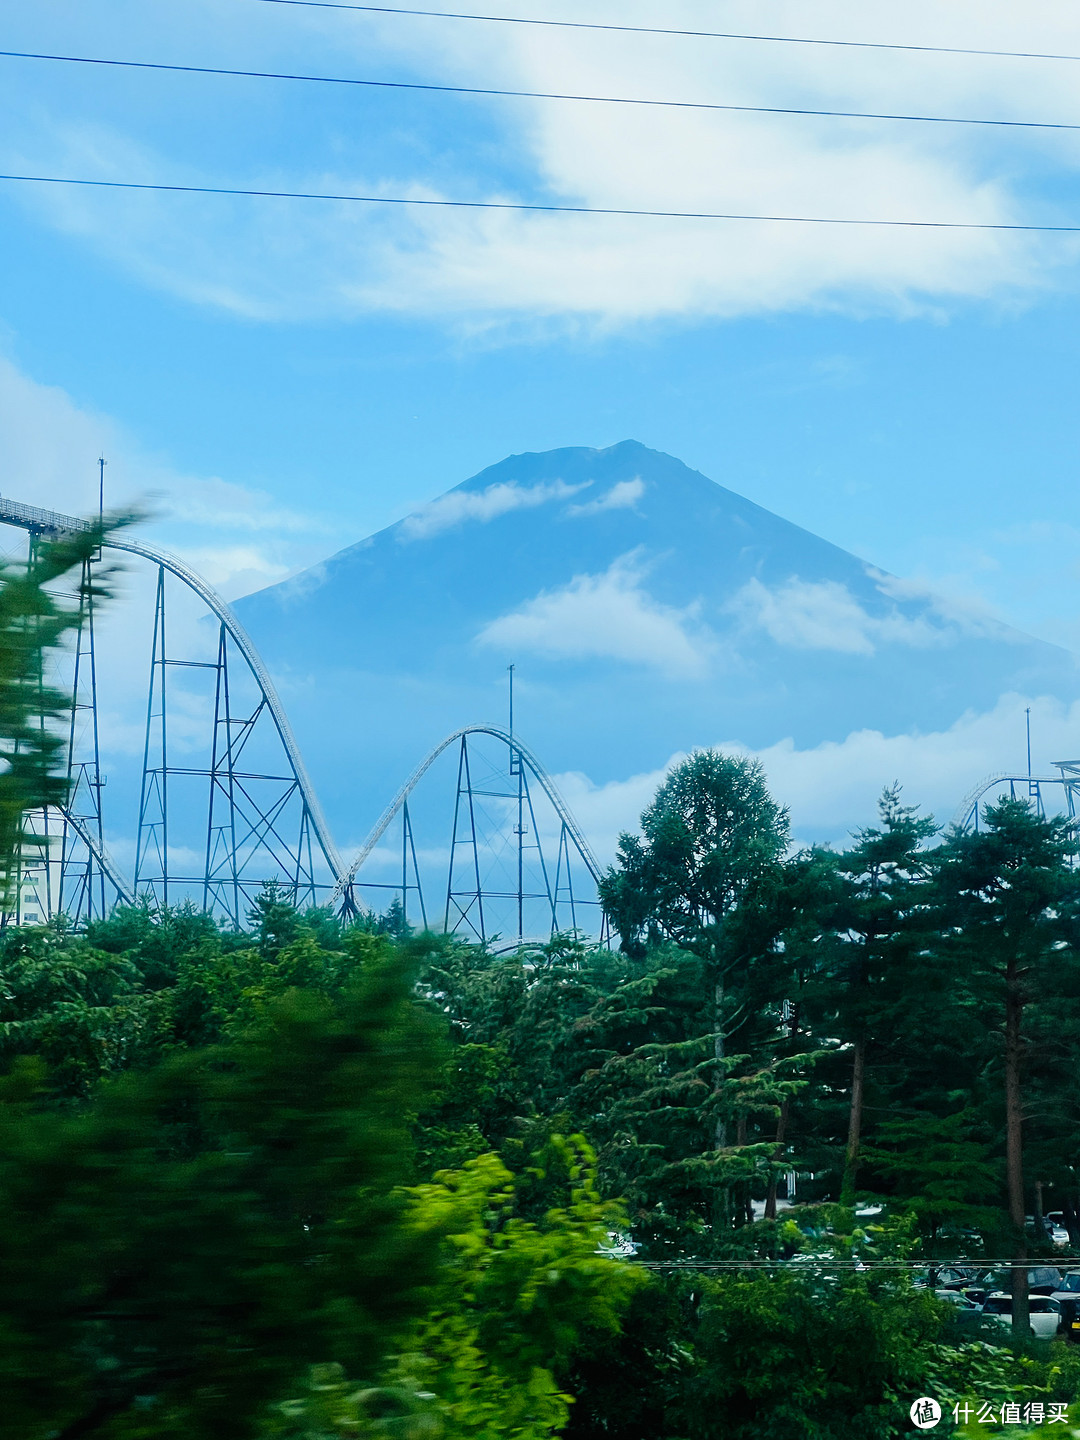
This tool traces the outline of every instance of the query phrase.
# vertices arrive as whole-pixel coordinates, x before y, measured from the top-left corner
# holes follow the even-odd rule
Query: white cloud
[[[578,575],[562,589],[542,592],[516,610],[487,624],[477,638],[480,643],[515,653],[525,651],[550,657],[571,659],[606,658],[647,666],[668,675],[692,678],[704,675],[713,647],[711,636],[697,624],[696,606],[681,610],[657,603],[643,586],[643,573],[635,553],[618,558],[603,575]]]
[[[1053,761],[1080,756],[1080,701],[1069,706],[1053,698],[1028,698],[1009,693],[989,712],[965,714],[947,730],[925,734],[886,735],[876,730],[854,731],[843,740],[801,750],[789,739],[756,752],[737,741],[719,740],[718,748],[760,758],[773,796],[789,807],[797,843],[825,842],[842,845],[854,829],[875,823],[877,800],[885,786],[899,780],[905,803],[920,805],[943,825],[950,824],[966,796],[988,778],[1005,772],[1021,776],[1026,773],[1024,708],[1031,706],[1034,773],[1053,776]],[[677,753],[660,769],[596,786],[581,772],[556,776],[556,783],[601,860],[612,860],[619,831],[638,829],[640,815],[669,769],[684,757]],[[1051,806],[1062,792],[1049,789],[1046,798]]]
[[[426,539],[468,521],[485,523],[514,510],[532,508],[575,495],[589,483],[572,485],[560,480],[522,487],[515,482],[495,483],[480,491],[452,490],[401,522],[397,538],[403,542]]]
[[[219,478],[182,475],[161,458],[146,454],[135,438],[110,418],[81,407],[61,388],[39,384],[0,355],[0,433],[4,438],[4,493],[13,499],[70,514],[95,514],[98,503],[98,456],[106,455],[105,490],[107,508],[142,507],[152,518],[139,531],[189,559],[198,568],[206,564],[211,582],[230,598],[284,576],[325,547],[326,525],[286,509],[261,492]],[[256,547],[249,539],[253,532],[262,538]],[[243,538],[230,545],[230,531]]]
[[[314,517],[281,507],[268,494],[216,478],[186,481],[181,489],[164,498],[162,508],[166,518],[217,530],[230,529],[243,532],[316,533],[323,535],[334,535],[330,526]]]
[[[46,222],[110,256],[146,282],[206,305],[257,318],[302,318],[383,311],[488,325],[558,319],[612,326],[663,316],[696,319],[807,308],[904,315],[969,297],[1005,299],[1053,285],[1078,251],[1073,241],[1000,233],[425,209],[27,188],[18,199]],[[288,132],[290,117],[301,117],[312,146],[292,168],[253,133],[233,147],[232,178],[262,189],[523,201],[596,207],[1008,223],[1054,214],[1053,185],[1071,183],[1080,148],[1070,134],[525,100],[443,100],[430,110],[413,96],[406,162],[395,122],[379,127],[377,106],[353,133],[320,116],[303,86],[259,87],[260,111]],[[110,25],[128,44],[159,39],[165,25],[175,53],[199,54],[206,32],[248,66],[373,75],[401,72],[444,83],[749,105],[1019,118],[1066,116],[1074,99],[1070,66],[972,57],[755,44],[352,15],[259,16],[246,27],[233,6],[206,1],[185,17],[147,0],[137,7],[121,0],[94,40],[107,46]],[[0,157],[8,170],[221,185],[199,132],[170,124],[168,147],[154,148],[98,111],[80,88],[63,89],[53,72],[18,77],[9,97]],[[1076,19],[1059,4],[915,0],[904,9],[904,34],[918,43],[1076,52]],[[736,0],[724,10],[723,29],[894,39],[857,0],[824,0],[809,16],[804,4]],[[657,23],[650,0],[594,0],[589,18],[631,25]],[[663,20],[674,27],[711,28],[716,16],[698,0],[668,0]],[[139,121],[155,119],[154,100],[142,89]],[[449,148],[447,115],[462,144]],[[539,16],[566,13],[538,0]]]
[[[271,560],[261,551],[252,546],[235,545],[226,547],[187,547],[184,558],[216,589],[226,585],[241,595],[272,584],[287,577],[289,567]]]
[[[867,567],[867,571],[881,593],[891,599],[902,602],[918,602],[942,621],[970,635],[986,635],[1001,640],[1019,640],[1023,638],[1020,633],[1000,620],[985,601],[970,592],[950,594],[948,588],[935,587],[920,579],[899,577]]]
[[[618,509],[633,508],[644,493],[645,484],[640,476],[629,480],[617,482],[612,488],[594,500],[569,506],[566,512],[570,517],[581,517]]]
[[[795,577],[771,590],[754,577],[737,592],[728,607],[746,629],[761,628],[775,643],[795,649],[832,651],[872,656],[878,644],[889,643],[922,648],[950,644],[956,640],[958,630],[930,622],[924,615],[912,619],[895,609],[882,616],[873,616],[864,609],[844,584],[835,581],[807,582]]]

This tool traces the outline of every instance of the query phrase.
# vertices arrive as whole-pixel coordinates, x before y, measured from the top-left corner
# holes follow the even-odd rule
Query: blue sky
[[[507,453],[638,438],[890,571],[918,578],[1044,637],[1080,647],[1080,497],[1077,490],[1078,238],[568,216],[531,216],[0,185],[0,420],[5,438],[4,494],[72,510],[93,502],[98,451],[107,453],[111,496],[158,495],[158,533],[234,596],[277,579],[391,521]],[[1080,223],[1080,133],[683,112],[360,90],[0,59],[0,170],[93,178],[601,205],[1010,222]],[[325,11],[241,0],[116,0],[109,7],[39,0],[4,14],[3,48],[208,65],[681,99],[1079,122],[1077,64],[643,37]],[[587,7],[517,0],[499,13],[1080,54],[1080,19],[1049,2],[886,6],[667,0],[591,0]]]

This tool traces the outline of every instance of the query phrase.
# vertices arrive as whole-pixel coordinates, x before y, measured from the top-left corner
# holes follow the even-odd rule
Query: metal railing
[[[12,524],[31,531],[60,533],[67,532],[84,532],[93,529],[92,523],[78,518],[0,497],[0,523]]]

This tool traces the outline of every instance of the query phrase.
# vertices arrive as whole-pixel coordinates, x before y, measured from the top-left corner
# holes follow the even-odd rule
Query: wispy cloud
[[[1009,298],[1053,285],[1077,254],[1070,240],[947,229],[907,230],[386,207],[69,190],[20,191],[17,202],[151,284],[201,304],[264,320],[386,313],[443,317],[454,324],[623,326],[659,317],[695,320],[798,309],[907,314],[969,298]],[[462,145],[467,165],[445,144],[447,103],[409,101],[417,144],[402,148],[394,124],[359,124],[352,139],[319,113],[301,86],[259,90],[263,111],[285,130],[301,116],[313,159],[288,165],[254,127],[232,148],[232,180],[259,188],[441,199],[539,200],[587,207],[1010,223],[1036,214],[1015,177],[1033,173],[1070,180],[1080,163],[1076,145],[1063,135],[808,117],[471,98],[457,116],[456,136],[496,125],[500,144]],[[378,17],[240,17],[233,6],[206,0],[185,16],[167,12],[175,53],[201,54],[207,32],[253,67],[419,74],[443,83],[606,95],[829,110],[911,110],[913,94],[927,113],[1018,118],[1066,112],[1073,100],[1069,67],[994,64],[958,56],[863,52],[686,40]],[[53,71],[15,81],[2,117],[4,167],[164,182],[221,184],[225,177],[197,127],[157,126],[169,141],[154,142],[155,98],[140,89],[140,131],[128,130]],[[932,44],[1074,50],[1075,18],[1050,0],[1014,7],[960,0],[950,6],[915,0],[904,11],[908,32]],[[120,35],[128,45],[159,39],[163,7],[122,0],[92,32],[99,46]],[[831,0],[813,11],[815,33],[874,38],[874,17],[856,0]],[[591,19],[655,24],[656,9],[645,0],[595,0]],[[724,29],[760,29],[759,7],[737,0],[725,10]],[[697,0],[670,0],[663,17],[673,26],[702,27]],[[806,30],[805,9],[783,1],[771,11],[777,29]],[[162,86],[161,115],[173,116],[171,93]],[[440,157],[428,170],[415,161],[426,154]]]
[[[829,651],[870,656],[880,644],[896,644],[918,648],[928,648],[955,643],[960,631],[953,626],[933,622],[933,613],[910,616],[895,608],[880,616],[869,613],[843,583],[833,581],[811,582],[794,577],[778,587],[770,588],[754,577],[740,589],[729,604],[729,610],[746,630],[761,630],[777,644],[793,649]]]
[[[618,482],[602,495],[593,500],[569,506],[565,514],[572,517],[584,517],[608,511],[634,507],[645,491],[645,484],[640,476],[629,480]]]
[[[696,678],[705,674],[713,647],[711,635],[698,623],[696,606],[681,610],[658,603],[646,590],[637,553],[618,558],[603,575],[579,575],[563,588],[542,592],[516,610],[487,624],[477,637],[479,643],[512,653],[531,652],[557,659],[607,658],[644,666],[673,677]]]
[[[965,714],[946,730],[925,734],[887,734],[874,730],[856,730],[840,740],[800,750],[790,738],[756,752],[734,739],[718,739],[719,748],[761,759],[772,794],[790,809],[798,843],[825,842],[841,845],[856,828],[875,822],[877,800],[885,786],[899,780],[906,803],[918,804],[944,825],[952,821],[963,799],[985,779],[1000,772],[1024,773],[1025,708],[1030,705],[1036,773],[1053,774],[1052,760],[1076,754],[1076,736],[1080,729],[1080,703],[1068,705],[1054,699],[1006,694],[989,712]],[[613,860],[619,832],[638,830],[640,815],[670,768],[685,757],[677,753],[658,769],[597,786],[580,772],[556,776],[558,787],[602,860]]]
[[[147,455],[123,426],[80,405],[61,388],[39,384],[7,359],[0,357],[0,429],[5,446],[4,493],[18,500],[74,515],[96,512],[98,499],[97,456],[106,455],[106,504],[111,508],[137,506],[150,512],[142,532],[207,570],[210,580],[230,599],[290,573],[325,549],[328,528],[318,515],[304,517],[257,491],[219,478],[183,474],[158,457]]]
[[[560,480],[528,486],[519,485],[515,482],[499,482],[479,491],[459,489],[450,491],[400,523],[398,539],[403,542],[426,539],[467,522],[487,523],[503,515],[519,509],[530,509],[574,495],[591,483],[572,485]]]

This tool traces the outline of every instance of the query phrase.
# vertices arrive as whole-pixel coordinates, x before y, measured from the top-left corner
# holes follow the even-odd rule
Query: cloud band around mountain
[[[456,489],[443,495],[400,523],[398,538],[403,542],[427,539],[469,521],[486,523],[515,510],[533,508],[557,500],[567,499],[587,487],[583,484],[572,485],[560,480],[522,487],[515,482],[496,483],[478,491]]]
[[[602,574],[580,574],[560,589],[544,590],[515,610],[487,624],[476,638],[480,644],[513,652],[529,652],[556,659],[612,659],[646,666],[676,678],[699,678],[706,672],[713,645],[709,632],[697,622],[697,606],[679,609],[658,603],[644,587],[640,554],[636,551],[620,557]]]
[[[934,623],[933,611],[911,616],[894,606],[882,615],[871,614],[844,583],[833,581],[806,581],[794,575],[783,584],[770,588],[754,577],[737,592],[727,608],[746,631],[762,631],[777,644],[791,649],[828,651],[871,657],[882,643],[923,649],[953,644],[961,634],[957,626]]]

